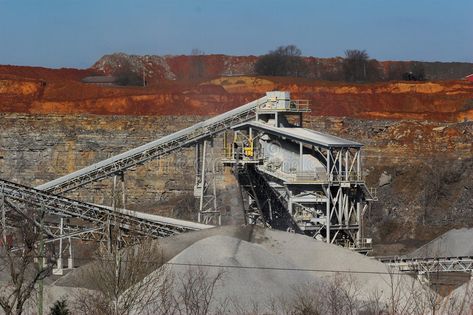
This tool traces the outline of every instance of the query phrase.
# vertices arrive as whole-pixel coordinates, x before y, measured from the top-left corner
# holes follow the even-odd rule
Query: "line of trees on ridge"
[[[314,63],[303,57],[300,49],[294,45],[288,45],[286,46],[280,46],[259,57],[254,66],[254,70],[257,75],[268,76],[314,77],[322,80],[356,82],[371,82],[389,80],[422,81],[426,79],[423,65],[419,62],[395,62],[388,64],[386,71],[377,60],[370,57],[366,50],[350,49],[346,50],[339,66],[328,68],[318,62]]]

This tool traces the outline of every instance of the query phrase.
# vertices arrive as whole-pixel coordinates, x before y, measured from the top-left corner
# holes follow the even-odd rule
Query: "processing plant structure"
[[[367,250],[370,244],[362,235],[362,217],[373,197],[367,188],[362,176],[361,144],[334,136],[311,130],[303,127],[303,114],[309,111],[308,101],[292,101],[287,92],[267,92],[269,102],[259,108],[254,119],[232,127],[234,134],[234,141],[229,151],[231,155],[224,163],[234,166],[234,171],[240,185],[248,195],[245,211],[248,223],[260,223],[277,229],[306,234],[315,238],[359,250]]]

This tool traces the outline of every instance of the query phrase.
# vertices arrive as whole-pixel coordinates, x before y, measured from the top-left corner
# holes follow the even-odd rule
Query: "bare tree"
[[[383,296],[382,292],[378,288],[374,288],[371,292],[368,293],[368,299],[364,304],[362,307],[363,313],[367,315],[376,315],[387,314],[387,305],[383,300]]]
[[[393,81],[398,80],[403,80],[403,77],[406,72],[408,72],[408,64],[405,62],[392,62],[394,63],[389,63],[386,76],[387,80]]]
[[[309,283],[293,288],[293,297],[291,303],[285,303],[289,305],[290,309],[284,311],[293,315],[316,315],[323,314],[324,310],[324,294],[322,293],[323,289],[320,285]]]
[[[223,270],[218,270],[216,274],[212,274],[207,270],[200,266],[195,267],[189,267],[185,273],[180,277],[174,292],[174,297],[173,297],[175,308],[178,314],[195,315],[204,315],[209,314],[213,307],[224,306],[222,303],[216,305],[215,296],[215,291],[221,281],[224,274]],[[213,310],[218,313],[223,311],[221,310]]]
[[[89,314],[106,314],[121,315],[135,313],[139,313],[153,301],[159,298],[163,293],[162,291],[167,282],[162,276],[164,272],[162,268],[163,263],[162,256],[157,243],[151,240],[145,240],[141,244],[125,249],[108,251],[102,247],[98,251],[96,258],[89,266],[84,266],[84,281],[89,284],[90,289],[84,289],[75,297],[74,304],[76,311]]]
[[[358,282],[352,275],[346,274],[337,274],[331,277],[323,278],[322,282],[301,284],[293,288],[291,294],[288,296],[279,297],[276,301],[271,304],[269,309],[272,314],[309,315],[330,314],[358,314],[362,309],[362,305],[359,296],[361,292]]]
[[[285,46],[280,46],[267,54],[259,57],[255,65],[255,72],[260,75],[277,76],[292,76],[301,77],[306,75],[308,70],[307,64],[301,56],[301,50],[294,45],[289,45]]]
[[[345,75],[345,79],[350,82],[367,81],[375,81],[380,79],[381,75],[379,68],[379,63],[374,59],[370,59],[368,53],[364,50],[358,50],[355,49],[351,50],[345,50],[345,57],[343,61],[343,70]]]
[[[0,285],[0,306],[5,314],[22,314],[28,301],[33,298],[38,284],[51,273],[53,266],[54,250],[46,250],[42,240],[43,235],[40,227],[33,224],[32,220],[28,220],[26,217],[18,221],[15,227],[7,228],[4,224],[0,228],[3,236],[0,249],[0,271],[5,274],[6,278]],[[31,212],[29,216],[31,218],[38,216],[38,212]],[[41,296],[38,302],[42,303]],[[40,294],[42,294],[41,287]]]
[[[414,296],[417,294],[416,291],[415,280],[408,278],[410,276],[403,277],[405,276],[400,274],[394,269],[388,268],[388,282],[389,290],[388,295],[389,295],[387,308],[389,314],[410,314],[409,310],[413,304],[415,300]]]
[[[205,72],[206,69],[205,64],[205,53],[199,49],[195,48],[194,47],[191,51],[191,55],[189,58],[189,63],[190,61],[189,68],[189,79],[194,80],[196,80],[204,78],[206,73]]]
[[[201,50],[197,48],[193,48],[191,51],[191,55],[193,56],[204,55],[206,54]]]
[[[357,280],[350,274],[340,274],[336,273],[332,278],[325,286],[326,297],[327,301],[327,310],[329,314],[355,314],[360,305],[359,297],[360,289]]]
[[[343,67],[345,75],[345,79],[348,81],[362,81],[366,80],[367,76],[367,69],[369,57],[368,53],[364,50],[358,50],[355,49],[351,50],[345,50],[345,57]]]

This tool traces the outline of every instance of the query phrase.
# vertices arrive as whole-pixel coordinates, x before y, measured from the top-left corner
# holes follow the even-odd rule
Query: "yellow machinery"
[[[243,148],[243,152],[245,156],[249,157],[253,157],[254,155],[254,151],[253,140],[251,136],[250,136],[248,140],[249,144],[249,146],[244,146]]]

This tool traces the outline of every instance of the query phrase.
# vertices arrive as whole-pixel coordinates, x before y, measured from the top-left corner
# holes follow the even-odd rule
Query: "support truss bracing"
[[[425,274],[430,274],[440,272],[473,272],[473,257],[466,256],[464,257],[452,257],[430,258],[414,258],[410,259],[402,258],[380,259],[380,261],[393,268],[402,272]]]
[[[129,234],[140,236],[163,237],[195,229],[190,227],[163,222],[157,222],[137,217],[131,214],[115,211],[109,208],[85,203],[61,196],[55,195],[3,180],[0,180],[0,193],[5,199],[13,204],[19,204],[14,208],[21,209],[26,207],[31,207],[45,211],[47,215],[59,218],[63,218],[91,223],[96,226],[103,229],[105,224],[109,222],[113,225]]]
[[[196,180],[194,188],[194,194],[197,198],[199,203],[198,212],[198,223],[208,224],[221,225],[221,214],[218,208],[217,202],[216,181],[216,161],[214,157],[214,150],[213,141],[205,140],[203,142],[196,145],[196,159],[195,163],[196,167]]]

